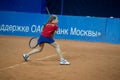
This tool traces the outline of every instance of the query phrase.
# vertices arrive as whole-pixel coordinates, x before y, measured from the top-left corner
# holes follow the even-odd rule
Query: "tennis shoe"
[[[29,55],[27,54],[23,54],[23,57],[25,61],[28,61],[29,59]]]
[[[62,59],[60,62],[61,65],[69,65],[71,63],[67,61],[68,60]]]

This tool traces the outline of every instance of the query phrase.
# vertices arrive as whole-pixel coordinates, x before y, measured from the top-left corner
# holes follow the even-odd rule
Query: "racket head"
[[[30,48],[34,48],[38,46],[37,42],[38,40],[38,38],[36,37],[32,37],[29,41],[29,46]]]

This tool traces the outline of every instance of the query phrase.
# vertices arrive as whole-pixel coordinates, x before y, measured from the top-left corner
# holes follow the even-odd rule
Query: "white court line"
[[[51,56],[47,56],[39,59],[36,59],[37,61],[46,59],[57,55],[49,55]]]
[[[0,71],[10,69],[17,67],[23,64],[27,64],[29,62],[24,62],[10,66],[0,69]],[[57,55],[57,54],[53,55],[52,55],[44,57],[38,59],[34,59],[38,61],[41,60],[47,59]],[[61,53],[64,54],[66,52]]]

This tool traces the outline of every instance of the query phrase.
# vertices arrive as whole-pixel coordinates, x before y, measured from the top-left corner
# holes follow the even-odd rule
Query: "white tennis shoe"
[[[62,65],[69,65],[71,63],[67,61],[68,60],[62,59],[60,61],[61,66]]]
[[[25,61],[28,61],[29,59],[29,55],[27,54],[23,54],[23,57]]]

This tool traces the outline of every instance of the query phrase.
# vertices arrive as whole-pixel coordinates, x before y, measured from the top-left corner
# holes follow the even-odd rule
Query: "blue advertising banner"
[[[102,18],[88,17],[71,16],[70,16],[59,16],[59,24],[60,28],[57,33],[57,34],[61,34],[57,36],[59,38],[73,40],[77,40],[92,41],[105,41],[105,25],[106,19]]]
[[[59,22],[58,24],[59,28],[57,32],[56,33],[55,37],[58,39],[73,40],[89,41],[98,42],[103,42],[120,43],[120,31],[119,33],[120,27],[120,23],[119,19],[112,19],[91,17],[73,16],[68,16],[58,15]],[[1,10],[0,15],[0,35],[4,35],[21,36],[39,36],[40,32],[41,33],[43,25],[46,23],[50,15],[43,14],[27,13],[9,12],[2,12]],[[114,36],[112,39],[111,36]]]
[[[106,35],[106,41],[112,43],[120,43],[120,19],[118,18],[108,18],[107,21],[106,33],[107,37]]]
[[[0,20],[1,18],[0,23],[0,34],[7,35],[23,36],[38,36],[41,31],[42,27],[45,23],[46,22],[49,15],[33,14],[24,13],[10,12],[0,12]]]

